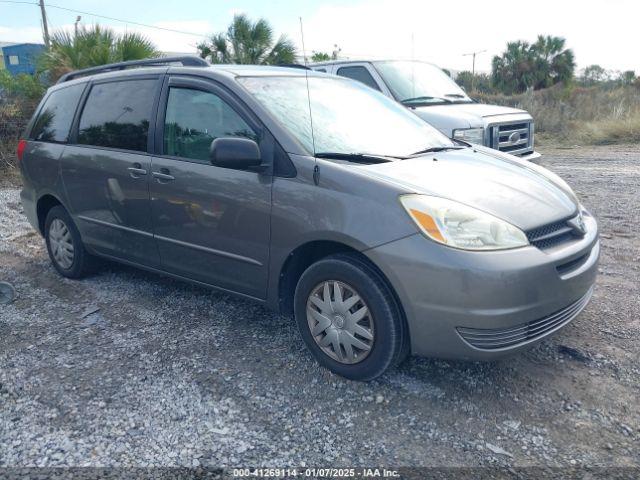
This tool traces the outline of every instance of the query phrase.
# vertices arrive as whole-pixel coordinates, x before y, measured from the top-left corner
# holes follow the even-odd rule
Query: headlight
[[[477,209],[449,200],[438,197],[414,194],[400,196],[400,201],[408,213],[423,233],[431,239],[439,243],[453,247],[468,250],[492,250],[507,249],[525,246],[529,244],[527,237],[520,229],[503,220]]]
[[[453,131],[453,138],[465,141],[469,143],[483,145],[484,143],[484,128],[471,128],[469,129],[457,129]]]

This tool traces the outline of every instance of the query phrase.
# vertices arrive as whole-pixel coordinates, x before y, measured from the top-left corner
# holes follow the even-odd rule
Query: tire
[[[367,381],[376,378],[405,359],[409,352],[408,329],[401,309],[388,285],[378,272],[364,260],[352,254],[336,254],[323,259],[313,264],[304,271],[296,287],[294,302],[295,319],[302,337],[311,352],[319,363],[333,372],[351,380]],[[358,320],[366,306],[369,314]],[[322,330],[327,324],[327,318],[331,321],[331,325]],[[347,309],[354,300],[354,305]],[[328,307],[327,294],[330,301]]]
[[[60,206],[55,206],[49,210],[45,222],[45,240],[50,260],[56,270],[63,276],[68,278],[77,279],[84,277],[91,271],[95,260],[85,249],[78,230],[70,216],[64,207]],[[70,244],[72,248],[72,253],[65,247]]]

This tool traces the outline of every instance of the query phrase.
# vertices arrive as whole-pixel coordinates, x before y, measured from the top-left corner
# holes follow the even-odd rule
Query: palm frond
[[[244,14],[237,14],[233,19],[226,32],[213,35],[208,42],[204,42],[198,46],[199,54],[204,58],[210,58],[212,63],[262,64],[291,63],[295,60],[295,48],[292,42],[283,36],[275,43],[273,29],[265,19],[259,19],[254,23]]]
[[[296,50],[293,42],[284,35],[282,35],[273,47],[264,62],[268,64],[291,64],[295,62],[295,58]]]
[[[38,64],[39,71],[48,73],[49,77],[53,81],[69,71],[111,63],[119,61],[141,59],[158,56],[159,52],[152,42],[139,33],[126,33],[120,36],[112,30],[96,24],[89,27],[80,27],[76,36],[66,31],[57,31],[52,34],[50,48],[41,55]]]

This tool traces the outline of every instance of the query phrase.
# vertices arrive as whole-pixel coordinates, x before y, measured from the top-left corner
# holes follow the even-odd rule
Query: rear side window
[[[353,79],[359,81],[372,88],[376,90],[380,90],[376,82],[366,68],[362,66],[354,66],[350,67],[342,67],[337,70],[337,75]]]
[[[172,87],[169,91],[164,130],[164,153],[168,155],[197,160],[208,163],[210,146],[213,140],[220,137],[243,137],[257,141],[257,136],[251,128],[230,105],[213,93],[193,89]]]
[[[85,84],[78,84],[53,91],[48,97],[37,117],[31,132],[31,139],[38,141],[49,142],[64,143],[68,141],[70,129],[79,99],[84,89]]]
[[[133,80],[99,84],[93,86],[85,104],[79,123],[78,143],[82,144],[137,151],[147,151],[147,145],[148,133],[156,84],[156,79],[147,79],[143,80]]]

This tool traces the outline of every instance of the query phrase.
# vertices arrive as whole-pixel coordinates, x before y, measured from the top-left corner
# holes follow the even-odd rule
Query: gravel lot
[[[122,266],[108,264],[98,274],[80,282],[61,279],[50,265],[42,241],[21,214],[18,188],[0,188],[0,280],[12,282],[19,295],[11,305],[0,305],[0,466],[315,466],[581,466],[640,466],[640,304],[640,146],[549,150],[541,162],[564,177],[598,218],[602,232],[601,270],[594,298],[585,311],[563,331],[523,354],[498,363],[465,363],[413,358],[378,380],[367,384],[346,381],[318,367],[300,342],[293,321],[242,300]]]

